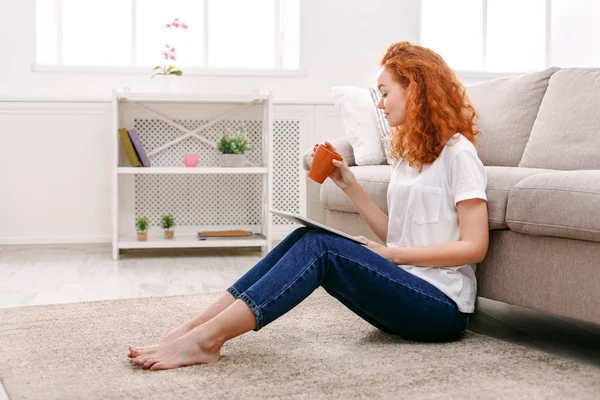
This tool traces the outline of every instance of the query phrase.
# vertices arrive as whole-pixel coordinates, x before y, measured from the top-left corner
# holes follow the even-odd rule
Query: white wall
[[[0,244],[39,243],[110,242],[110,140],[111,110],[109,101],[112,88],[131,87],[133,91],[145,90],[148,80],[147,76],[134,75],[76,74],[32,72],[31,67],[34,61],[34,0],[14,1],[0,0],[0,121],[0,186],[3,194],[0,198]],[[417,40],[419,0],[370,1],[354,0],[302,0],[301,61],[306,72],[304,77],[255,78],[241,77],[186,77],[188,90],[203,93],[228,93],[247,92],[255,89],[272,90],[276,104],[275,117],[297,113],[306,116],[305,142],[310,143],[343,134],[341,121],[331,103],[330,90],[331,85],[374,85],[379,60],[387,45],[397,40]],[[47,101],[48,99],[70,99],[66,102]],[[94,100],[85,103],[76,99]]]
[[[0,185],[3,193],[0,197],[0,244],[41,243],[106,242],[109,238],[110,229],[111,157],[111,105],[107,103],[38,103],[34,102],[0,103]]]
[[[418,41],[419,0],[301,0],[301,62],[307,76],[270,78],[186,76],[185,86],[191,91],[206,93],[222,93],[247,92],[253,89],[272,90],[275,102],[330,102],[330,86],[335,85],[347,85],[366,86],[374,84],[379,60],[388,44],[401,40]],[[109,97],[112,86],[121,89],[126,86],[131,87],[133,91],[143,90],[150,82],[147,75],[70,74],[46,72],[32,72],[31,67],[35,59],[35,23],[34,0],[9,1],[0,0],[0,69],[0,99],[26,96],[47,97]]]

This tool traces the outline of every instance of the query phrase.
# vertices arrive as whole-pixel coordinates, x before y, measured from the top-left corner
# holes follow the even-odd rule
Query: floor
[[[179,250],[175,253],[158,250],[141,250],[124,252],[118,262],[111,261],[110,245],[87,245],[0,246],[0,308],[88,301],[203,293],[223,291],[261,258],[261,252],[253,249],[201,249]],[[479,298],[478,307],[469,329],[475,332],[546,351],[577,362],[600,367],[600,326],[564,318],[556,318],[531,310]],[[7,399],[0,383],[0,400]]]

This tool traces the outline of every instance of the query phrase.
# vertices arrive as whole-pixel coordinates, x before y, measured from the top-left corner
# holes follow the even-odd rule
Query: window
[[[464,71],[512,72],[524,72],[540,70],[550,66],[569,67],[600,67],[600,53],[593,50],[597,47],[595,38],[600,36],[600,25],[596,22],[600,17],[600,2],[593,0],[421,0],[421,44],[439,53],[453,69]]]
[[[151,67],[165,64],[162,54],[167,46],[176,48],[176,60],[171,62],[179,67],[198,67],[210,69],[246,69],[299,70],[299,14],[300,0],[171,0],[167,2],[155,0],[36,0],[36,63],[49,65],[82,66],[130,66]],[[166,27],[176,19],[186,26]]]
[[[600,2],[593,0],[553,0],[551,26],[552,36],[550,58],[552,65],[571,67],[600,67],[600,53],[598,49],[598,37],[600,37]]]

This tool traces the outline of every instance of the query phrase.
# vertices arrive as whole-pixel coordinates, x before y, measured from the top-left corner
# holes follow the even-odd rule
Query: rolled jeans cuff
[[[239,291],[232,286],[225,290],[232,295],[235,299],[238,299],[240,295]]]
[[[263,326],[263,314],[261,310],[256,304],[247,294],[243,293],[238,298],[246,303],[255,315],[256,321],[256,328],[253,330],[256,331],[260,330]]]

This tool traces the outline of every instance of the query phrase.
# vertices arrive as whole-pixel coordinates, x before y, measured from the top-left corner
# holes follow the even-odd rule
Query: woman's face
[[[392,75],[383,66],[378,75],[377,82],[378,88],[382,95],[377,107],[383,110],[386,119],[390,127],[397,127],[403,123],[406,109],[407,91],[401,84],[392,79]]]

